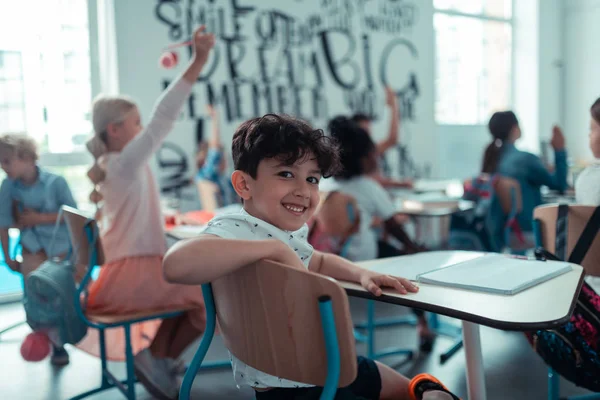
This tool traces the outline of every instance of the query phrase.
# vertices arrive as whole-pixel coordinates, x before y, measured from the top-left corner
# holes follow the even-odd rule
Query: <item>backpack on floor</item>
[[[74,304],[76,293],[75,270],[74,264],[67,257],[63,260],[48,260],[44,262],[35,270],[29,274],[25,280],[23,302],[26,314],[27,322],[32,330],[47,333],[51,341],[57,346],[61,346],[65,344],[76,344],[87,334],[87,325],[78,316]],[[55,228],[55,233],[62,217],[62,211],[58,216]]]
[[[463,199],[474,202],[475,205],[473,209],[455,213],[451,216],[449,242],[449,248],[455,250],[482,251],[492,252],[498,250],[495,245],[488,221],[489,210],[491,205],[493,192],[493,184],[494,180],[492,176],[484,175],[480,175],[465,183]]]
[[[572,315],[569,321],[564,325],[551,330],[541,330],[525,333],[533,348],[542,358],[546,363],[562,376],[577,385],[595,392],[600,392],[600,357],[598,353],[600,349],[600,295],[595,292],[591,286],[584,282]],[[568,260],[571,263],[580,264],[585,257],[586,253],[594,239],[600,229],[600,207],[598,207],[586,225]],[[556,252],[563,257],[558,257],[542,248],[536,249],[536,258],[541,259],[547,259],[560,260],[565,258],[566,238],[557,231]],[[557,227],[567,227],[568,206],[560,205],[558,213]]]

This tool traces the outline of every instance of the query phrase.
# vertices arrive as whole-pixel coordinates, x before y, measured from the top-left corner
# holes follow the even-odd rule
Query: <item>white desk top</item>
[[[398,212],[419,217],[439,217],[452,215],[457,212],[470,210],[474,207],[474,203],[470,201],[462,200],[441,199],[431,200],[424,200],[409,198],[411,199],[398,199],[396,202]]]
[[[462,182],[457,179],[419,179],[414,182],[413,186],[413,190],[418,193],[437,192],[441,192],[445,193],[453,186],[457,186],[458,188],[462,188]]]
[[[499,295],[424,284],[420,284],[419,292],[406,295],[400,295],[391,290],[385,290],[382,296],[376,297],[366,291],[358,284],[346,282],[339,282],[350,295],[416,308],[504,330],[527,330],[552,328],[564,324],[570,317],[583,280],[583,268],[577,265],[573,265],[572,271],[512,296]],[[417,263],[422,261],[425,268],[435,258],[440,261],[440,267],[452,263],[473,258],[473,252],[444,251],[438,252],[420,253],[409,258],[412,271]],[[390,274],[389,263],[391,259],[382,259],[359,263],[362,267],[375,271],[380,267],[386,266],[382,273]],[[396,257],[398,264],[395,276],[402,276],[402,265],[405,257]],[[444,256],[448,256],[444,265]]]

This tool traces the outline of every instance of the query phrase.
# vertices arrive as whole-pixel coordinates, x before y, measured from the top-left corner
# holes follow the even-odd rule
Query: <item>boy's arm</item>
[[[381,155],[391,148],[397,144],[399,136],[399,132],[400,116],[397,101],[395,95],[392,90],[388,87],[385,88],[386,96],[386,103],[390,108],[391,113],[390,120],[390,124],[388,136],[386,139],[378,143],[377,146],[378,153]]]
[[[220,133],[219,116],[217,111],[214,106],[209,104],[207,107],[207,112],[211,119],[211,133],[210,138],[208,144],[210,148],[220,149],[221,147]]]
[[[244,266],[263,259],[273,260],[287,265],[303,269],[305,268],[297,255],[285,244],[278,240],[251,240],[225,239],[214,235],[204,234],[196,238],[179,242],[169,249],[164,258],[163,265],[165,279],[169,282],[194,285],[210,282],[222,276],[232,272]]]
[[[194,34],[194,53],[191,60],[183,74],[170,85],[163,93],[157,102],[149,122],[145,129],[127,144],[123,149],[119,158],[121,174],[129,174],[145,164],[160,147],[163,141],[171,131],[183,107],[207,60],[209,54],[214,44],[214,36],[205,34],[200,30],[196,30]]]
[[[41,213],[31,209],[25,209],[18,214],[17,221],[20,227],[28,227],[38,225],[43,225],[54,224],[58,216],[58,211],[56,212]],[[49,187],[53,190],[45,195],[55,197],[56,202],[59,206],[66,205],[74,208],[78,208],[69,186],[65,178],[59,175],[54,182],[55,183]]]
[[[12,259],[9,250],[9,233],[8,228],[0,229],[0,240],[3,253],[5,258],[5,262],[10,269],[16,272],[19,272],[19,263],[15,260]]]
[[[398,278],[378,273],[364,269],[353,263],[337,255],[315,251],[310,261],[309,270],[313,272],[322,274],[340,280],[359,283],[364,288],[379,297],[382,293],[382,287],[390,287],[396,289],[400,294],[405,294],[418,291],[418,287],[405,278]]]
[[[13,201],[11,197],[11,184],[6,178],[0,187],[0,245],[6,262],[10,269],[16,271],[18,270],[18,263],[11,259],[9,249],[9,228],[15,225],[13,213]]]

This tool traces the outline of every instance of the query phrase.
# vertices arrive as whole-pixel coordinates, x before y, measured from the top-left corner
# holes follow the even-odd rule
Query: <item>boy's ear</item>
[[[252,179],[249,175],[244,172],[239,170],[235,170],[232,174],[231,179],[233,187],[237,194],[244,200],[248,200],[252,197],[251,194],[251,185]]]

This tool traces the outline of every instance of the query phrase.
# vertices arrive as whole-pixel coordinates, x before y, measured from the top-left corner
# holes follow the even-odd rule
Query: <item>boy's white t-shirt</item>
[[[314,250],[307,240],[309,230],[306,224],[297,231],[286,231],[252,216],[243,209],[236,213],[230,213],[218,216],[212,219],[202,233],[218,236],[225,239],[256,240],[278,239],[287,244],[296,252],[307,269]],[[287,388],[310,387],[314,385],[291,381],[267,374],[249,366],[230,354],[236,385],[246,385],[256,388],[274,388],[278,387]]]
[[[347,253],[343,255],[352,261],[362,261],[375,259],[378,255],[378,231],[372,227],[372,222],[375,216],[385,221],[394,216],[398,212],[389,193],[376,181],[370,177],[364,175],[346,180],[332,179],[327,179],[325,184],[320,186],[322,190],[333,191],[338,191],[353,197],[356,201],[358,205],[361,220],[360,221],[359,231],[349,239]]]

